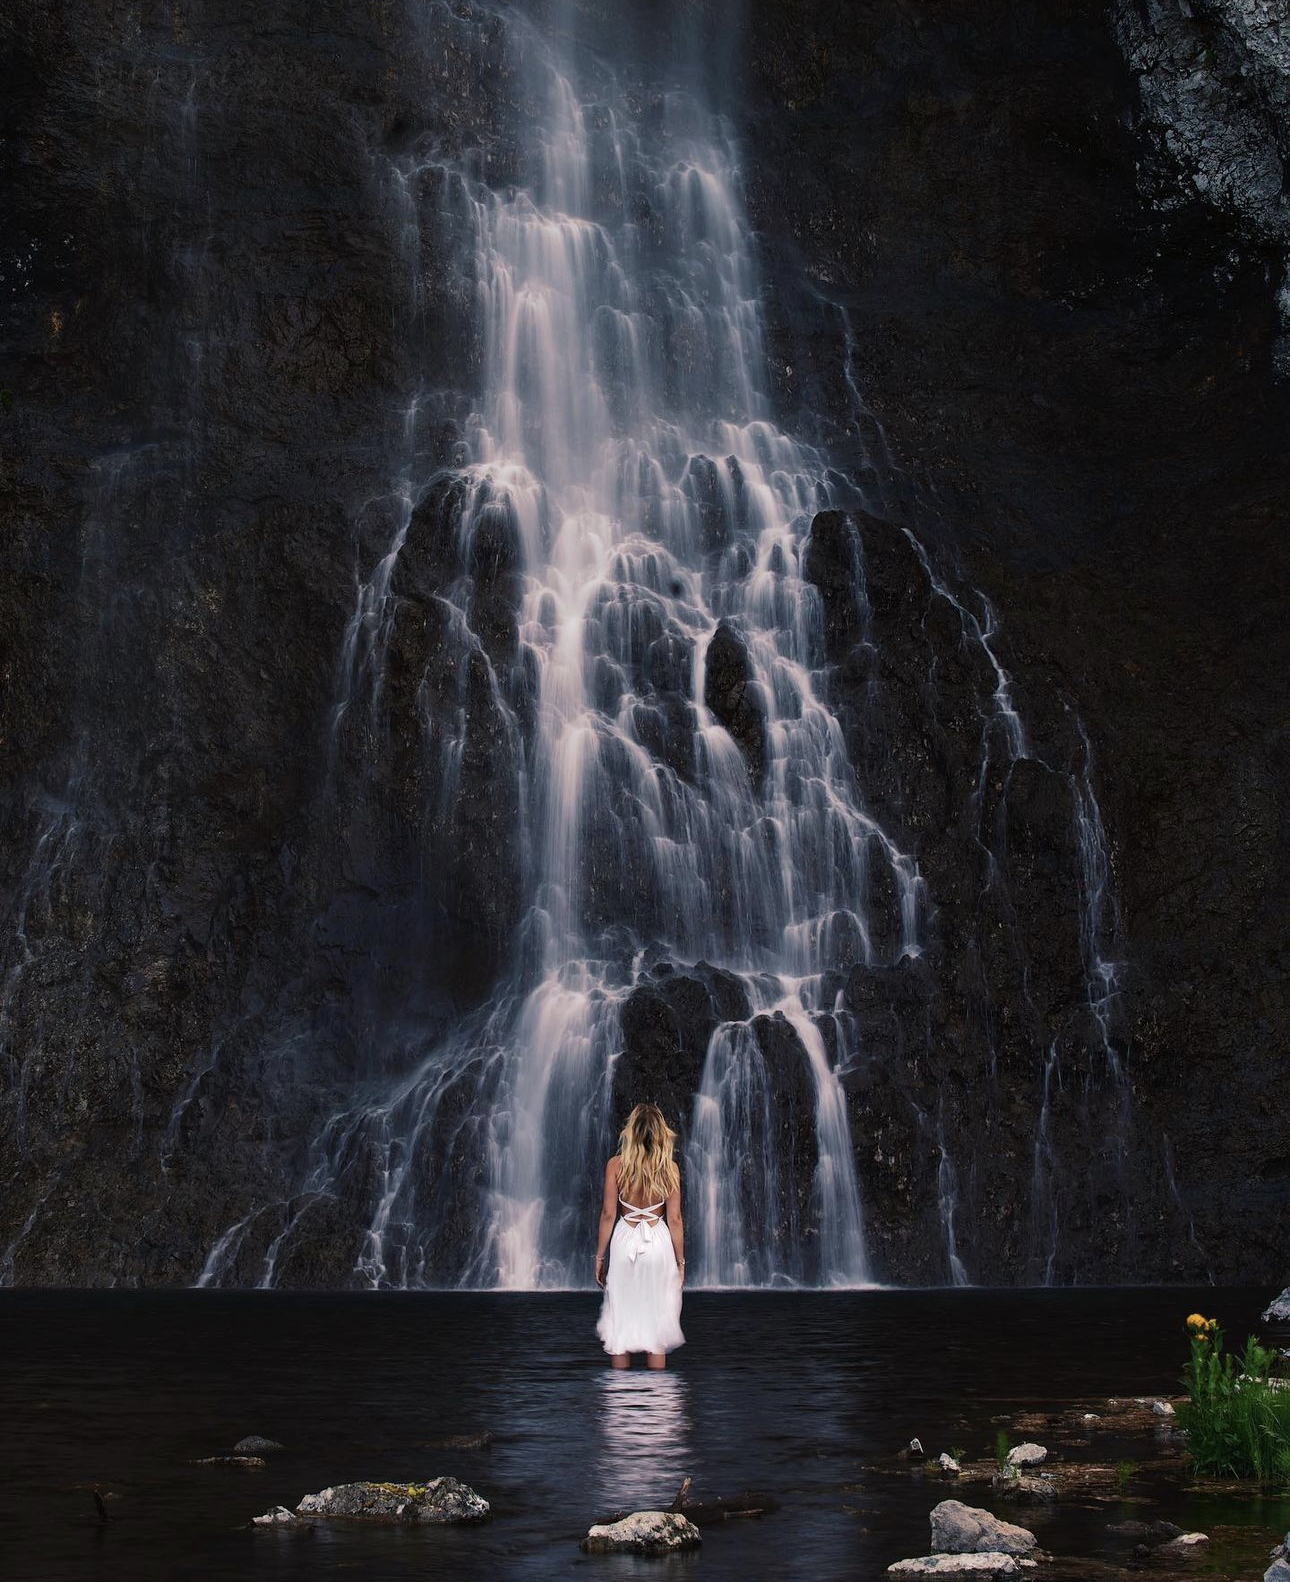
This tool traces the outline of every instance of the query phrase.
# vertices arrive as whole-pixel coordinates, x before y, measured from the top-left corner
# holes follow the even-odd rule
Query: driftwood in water
[[[740,1517],[754,1517],[779,1509],[779,1503],[771,1494],[746,1492],[735,1496],[696,1502],[690,1502],[689,1492],[694,1479],[687,1477],[680,1486],[668,1510],[674,1513],[681,1513],[698,1527]],[[604,1519],[605,1525],[624,1519],[631,1512],[619,1511]]]

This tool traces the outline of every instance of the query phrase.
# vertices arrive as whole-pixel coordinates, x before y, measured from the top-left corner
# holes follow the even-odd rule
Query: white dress
[[[666,1353],[685,1343],[680,1325],[681,1283],[669,1228],[661,1216],[664,1202],[645,1209],[635,1207],[618,1198],[624,1212],[617,1221],[609,1245],[605,1289],[597,1331],[607,1353]]]

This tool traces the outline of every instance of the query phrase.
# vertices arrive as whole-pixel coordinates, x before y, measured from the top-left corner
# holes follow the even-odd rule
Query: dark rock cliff
[[[1208,43],[1153,11],[1092,5],[792,4],[749,2],[742,102],[749,208],[764,241],[780,402],[863,479],[868,511],[816,519],[806,569],[821,591],[835,712],[887,820],[916,843],[937,918],[931,960],[895,962],[896,904],[874,873],[875,972],[840,961],[842,1005],[885,1057],[846,1078],[869,1234],[884,1276],[946,1279],[944,1204],[958,1204],[951,1237],[973,1278],[1279,1276],[1290,1179],[1284,1128],[1286,1005],[1285,441],[1284,224],[1267,176],[1286,147],[1279,70],[1215,7]],[[388,536],[382,467],[423,372],[461,399],[418,419],[425,460],[448,463],[479,355],[446,261],[421,240],[414,258],[378,153],[430,126],[443,146],[486,138],[490,180],[504,181],[524,108],[492,51],[494,18],[426,7],[432,30],[382,0],[314,0],[265,13],[243,3],[86,5],[21,5],[4,27],[0,421],[4,953],[0,1277],[36,1282],[191,1282],[226,1226],[247,1223],[229,1278],[253,1283],[288,1220],[307,1225],[275,1271],[282,1283],[341,1283],[354,1263],[352,1226],[307,1187],[306,1139],[357,1085],[398,1072],[427,1035],[480,1005],[512,950],[524,876],[514,841],[514,763],[529,687],[516,646],[513,531],[497,516],[464,547],[447,543],[450,502],[421,500],[399,557],[380,708],[344,707],[347,679],[373,663],[356,591],[376,588]],[[745,1012],[727,975],[705,967],[642,979],[623,1011],[622,1098],[642,1082],[683,1112],[712,1026]],[[1070,771],[1092,764],[1118,916],[1120,1084],[1087,1067]],[[980,706],[998,683],[902,526],[994,604],[999,653],[1038,754],[978,791]],[[1215,106],[1247,131],[1262,178],[1216,197],[1190,157]],[[764,728],[732,633],[706,685],[757,776]],[[469,747],[453,788],[435,784],[419,736],[457,718]],[[1005,854],[1007,913],[978,916],[985,864]],[[476,651],[466,661],[445,591],[466,579]],[[468,1177],[436,1199],[448,1230],[472,1212]],[[1062,1261],[1043,1267],[1043,1218],[1064,1217]],[[1194,46],[1206,94],[1171,92]],[[675,736],[666,700],[689,683],[671,672],[658,707],[660,736]],[[1061,1089],[1022,1049],[1059,1050]],[[792,1029],[758,1018],[768,1062]],[[618,26],[617,7],[586,5],[589,26]],[[990,852],[963,809],[989,812]]]

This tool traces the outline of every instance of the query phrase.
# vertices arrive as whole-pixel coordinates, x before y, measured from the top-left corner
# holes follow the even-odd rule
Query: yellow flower
[[[1206,1328],[1209,1322],[1199,1313],[1193,1313],[1187,1317],[1186,1324],[1187,1328],[1194,1330],[1202,1330]]]

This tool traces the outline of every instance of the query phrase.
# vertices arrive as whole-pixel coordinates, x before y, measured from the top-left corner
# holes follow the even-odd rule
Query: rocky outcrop
[[[357,1482],[324,1489],[318,1493],[304,1496],[294,1510],[298,1518],[356,1520],[385,1523],[429,1524],[436,1525],[480,1521],[489,1515],[489,1504],[466,1485],[451,1477],[438,1477],[422,1484],[411,1483]]]
[[[1140,124],[1150,140],[1152,157],[1145,172],[1147,195],[1165,209],[1200,203],[1237,222],[1251,239],[1274,244],[1284,270],[1290,266],[1290,206],[1285,181],[1290,154],[1290,18],[1276,0],[1223,0],[1197,7],[1182,0],[1149,0],[1148,4],[1120,3],[1114,7],[1117,32],[1138,86]],[[1290,332],[1290,296],[1282,295],[1282,312]],[[1281,352],[1284,373],[1290,374],[1290,349]]]

